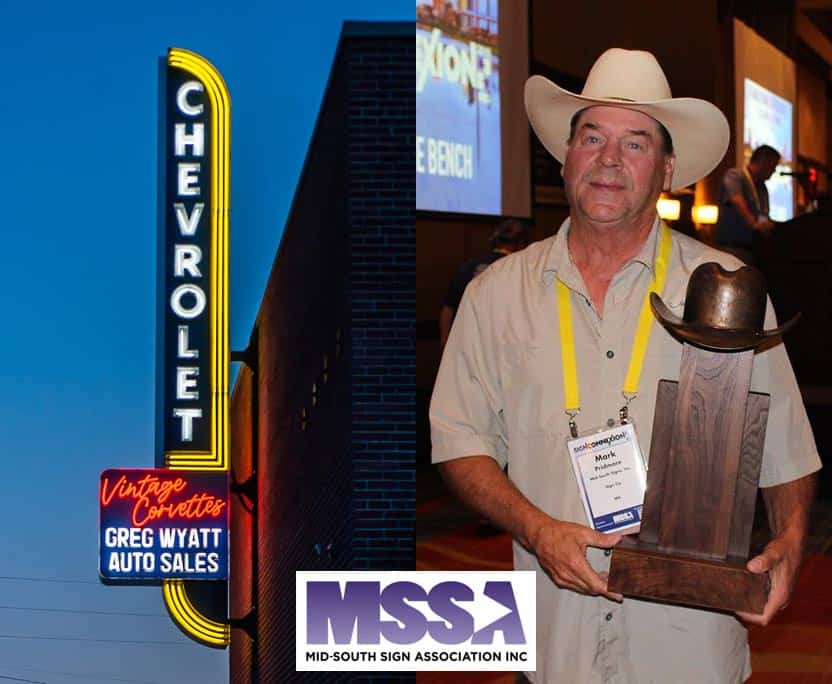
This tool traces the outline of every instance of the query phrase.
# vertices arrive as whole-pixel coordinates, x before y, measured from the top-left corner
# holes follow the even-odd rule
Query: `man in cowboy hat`
[[[514,568],[537,571],[537,665],[526,677],[535,682],[648,681],[740,682],[750,675],[746,629],[730,615],[615,596],[606,587],[610,551],[621,535],[603,534],[589,527],[565,444],[571,433],[614,428],[625,414],[635,426],[642,453],[648,455],[658,379],[678,377],[682,344],[650,317],[640,324],[650,291],[655,290],[673,314],[682,313],[688,279],[698,264],[715,261],[732,271],[742,264],[735,258],[668,229],[657,219],[655,203],[662,190],[685,187],[706,175],[720,162],[729,142],[729,127],[722,113],[707,101],[673,97],[660,66],[650,53],[612,48],[596,60],[581,95],[570,93],[539,76],[530,77],[525,90],[526,109],[535,133],[561,163],[571,213],[557,234],[495,263],[466,289],[440,365],[431,406],[433,461],[439,463],[448,484],[461,498],[514,537]],[[771,590],[763,615],[741,615],[746,620],[765,624],[788,601],[797,574],[819,458],[789,361],[781,344],[756,355],[751,389],[772,394],[760,479],[773,527],[773,541],[747,565],[751,571],[770,574]],[[770,305],[766,314],[766,329],[776,325]]]

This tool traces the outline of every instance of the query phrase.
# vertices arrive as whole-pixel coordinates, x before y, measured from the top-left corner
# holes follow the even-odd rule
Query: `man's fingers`
[[[587,534],[586,545],[598,548],[611,548],[617,545],[623,536],[621,533],[610,534],[606,534],[589,529]]]
[[[578,580],[586,586],[586,592],[595,595],[607,594],[606,579],[597,574],[585,557],[580,557],[573,568],[573,572]]]
[[[598,573],[600,578],[603,580],[605,587],[605,591],[601,594],[610,600],[620,603],[623,602],[623,596],[624,595],[608,591],[606,588],[608,584],[609,574],[608,572],[603,571]]]
[[[599,594],[606,590],[605,583],[594,571],[584,556],[576,554],[569,559],[552,567],[552,576],[558,586],[587,594]]]
[[[568,569],[564,568],[552,572],[552,578],[559,587],[563,589],[567,589],[585,594],[591,593],[587,584],[576,574]]]
[[[769,569],[770,565],[765,555],[761,554],[748,561],[747,568],[750,572],[757,574],[765,572]]]
[[[592,567],[586,557],[586,550],[588,546],[599,548],[612,548],[623,538],[621,534],[604,534],[586,526],[573,523],[557,522],[551,531],[557,534],[545,533],[539,536],[535,546],[535,552],[541,565],[559,587],[590,595],[602,595],[613,601],[620,601],[623,597],[607,590],[607,578],[600,576]]]
[[[781,594],[782,593],[772,591],[767,601],[762,614],[755,614],[738,611],[736,613],[741,619],[747,622],[764,626],[768,625],[775,615],[785,606],[787,602]]]
[[[768,624],[763,621],[763,616],[758,614],[754,614],[748,613],[741,611],[736,611],[736,615],[743,621],[747,623],[762,625]]]
[[[771,582],[767,601],[761,616],[737,611],[737,615],[742,619],[753,624],[767,625],[777,613],[788,605],[790,598],[792,579],[796,571],[790,563],[788,546],[775,540],[768,545],[761,554],[748,561],[747,567],[751,572],[760,573],[768,571]]]
[[[782,598],[773,587],[770,592],[763,610],[762,614],[757,614],[740,611],[736,611],[737,616],[746,622],[766,626],[780,608],[782,603]]]
[[[747,565],[747,569],[752,572],[758,574],[768,571],[777,565],[783,559],[783,552],[777,544],[772,543],[767,546],[761,554],[748,561]]]

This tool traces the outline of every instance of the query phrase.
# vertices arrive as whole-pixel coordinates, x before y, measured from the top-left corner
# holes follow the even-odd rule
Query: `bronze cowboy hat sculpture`
[[[673,314],[657,294],[652,293],[650,299],[652,309],[657,318],[670,332],[683,341],[713,351],[738,351],[755,348],[772,338],[778,337],[794,326],[800,317],[799,313],[786,323],[772,330],[763,330],[766,308],[766,284],[763,275],[755,268],[744,266],[735,271],[726,271],[718,263],[710,262],[701,265],[694,270],[687,287],[683,318]]]

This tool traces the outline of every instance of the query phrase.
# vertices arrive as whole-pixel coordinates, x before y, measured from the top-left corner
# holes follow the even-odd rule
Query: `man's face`
[[[569,146],[562,171],[571,210],[596,223],[635,223],[648,214],[654,213],[656,201],[662,190],[670,188],[675,158],[664,154],[658,122],[647,115],[631,110],[607,106],[594,106],[582,112],[575,126],[575,132]]]
[[[762,169],[761,179],[764,181],[768,180],[773,174],[777,167],[779,163],[779,158],[766,157],[763,162]]]

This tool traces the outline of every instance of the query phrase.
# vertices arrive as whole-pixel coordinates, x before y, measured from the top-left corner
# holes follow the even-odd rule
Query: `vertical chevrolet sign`
[[[160,105],[159,280],[157,344],[157,403],[156,458],[158,467],[195,471],[227,471],[229,462],[228,395],[229,344],[228,329],[228,271],[230,155],[230,100],[223,78],[209,62],[193,52],[171,48],[160,69]],[[164,580],[163,593],[170,614],[179,627],[195,640],[218,648],[228,645],[229,625],[201,614],[188,595],[187,584],[182,580]]]

